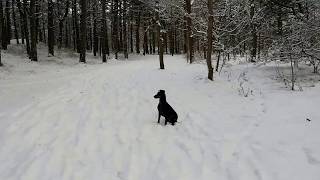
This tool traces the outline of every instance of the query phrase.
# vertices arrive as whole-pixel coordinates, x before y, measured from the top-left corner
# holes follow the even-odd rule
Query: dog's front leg
[[[160,123],[160,112],[158,112],[158,123]]]

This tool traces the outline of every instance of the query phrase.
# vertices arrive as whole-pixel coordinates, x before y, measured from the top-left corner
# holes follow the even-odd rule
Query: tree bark
[[[143,42],[144,51],[143,55],[148,54],[149,54],[148,43],[148,31],[146,27],[148,25],[144,24],[143,28],[144,26],[144,44]]]
[[[1,55],[1,51],[2,47],[1,48],[2,40],[2,35],[3,21],[3,13],[2,0],[0,3],[0,66],[3,66],[2,61]]]
[[[1,47],[0,50],[0,67],[3,66],[1,58],[2,54],[1,56]]]
[[[37,56],[37,36],[36,17],[36,13],[35,7],[37,2],[36,1],[38,0],[30,0],[30,24],[31,38],[31,42],[30,57],[31,61],[38,61]]]
[[[59,19],[58,18],[59,24],[59,41],[58,48],[60,49],[62,47],[63,35],[63,28],[64,22],[68,14],[69,10],[69,0],[67,0],[65,6],[66,6],[65,9],[63,16]]]
[[[218,72],[219,68],[220,61],[221,57],[221,52],[219,49],[218,54],[218,59],[216,63],[216,72]]]
[[[95,1],[93,13],[93,53],[95,57],[97,55],[98,47],[99,40],[97,32],[97,14],[96,16],[97,12],[97,5],[96,1]],[[106,2],[104,0],[100,2],[103,4]]]
[[[212,52],[212,39],[213,21],[213,0],[208,0],[207,3],[209,14],[208,26],[207,33],[207,44],[208,48],[207,53],[207,62],[208,74],[208,78],[209,80],[213,80],[213,70],[211,58]]]
[[[252,39],[251,56],[251,62],[256,62],[257,48],[257,33],[256,26],[254,22],[255,6],[254,1],[252,0],[251,3],[250,11],[251,21],[251,33]]]
[[[76,48],[78,53],[80,53],[80,40],[79,27],[77,6],[77,0],[73,0],[73,8],[72,12],[73,16],[74,32],[74,48]]]
[[[127,15],[126,16],[127,6],[127,1],[125,0],[123,0],[123,29],[122,27],[123,31],[123,48],[124,56],[127,60],[128,58],[128,49],[127,34],[127,19],[126,21]]]
[[[159,11],[159,5],[157,2],[156,6],[157,10],[156,17],[157,21],[156,22],[157,34],[159,43],[158,48],[159,48],[158,52],[159,50],[159,55],[160,69],[164,69],[164,64],[163,57],[164,53],[163,44],[163,33],[161,31],[161,25]]]
[[[10,1],[8,0],[6,2],[6,26],[7,30],[6,31],[7,44],[8,44],[12,43],[10,41],[12,37],[11,28],[11,24],[10,9],[11,9],[10,5]]]
[[[12,17],[14,25],[14,32],[17,45],[18,44],[20,44],[19,39],[19,37],[17,27],[16,19],[15,6],[16,3],[15,0],[12,0]]]
[[[118,59],[119,45],[119,37],[118,35],[119,31],[118,33],[119,28],[119,24],[118,20],[119,22],[118,14],[119,16],[118,7],[118,0],[114,0],[113,7],[113,44],[115,56],[115,59]]]
[[[140,54],[140,21],[141,17],[140,17],[141,15],[139,10],[138,15],[138,16],[136,20],[136,53],[139,54]]]
[[[81,32],[80,36],[81,40],[80,45],[80,59],[79,61],[83,63],[86,63],[86,55],[87,37],[87,27],[86,23],[87,11],[87,1],[85,0],[80,0],[80,7],[81,11],[80,20],[80,26]]]
[[[186,7],[187,15],[186,20],[187,18],[187,41],[188,49],[187,47],[188,52],[189,62],[192,63],[193,61],[193,43],[192,30],[191,26],[192,28],[191,12],[191,0],[186,0]]]
[[[118,22],[117,20],[118,24],[118,33],[119,31],[118,35],[119,37],[118,46],[119,52],[123,50],[123,27],[122,23],[123,25],[122,21],[123,23],[122,10],[122,5],[121,5],[123,0],[119,0],[118,3]]]
[[[28,20],[29,18],[28,19],[29,14],[28,16],[27,5],[27,0],[23,0],[23,17],[22,15],[24,22],[24,32],[26,41],[26,45],[27,53],[30,59],[30,45],[29,30]],[[19,4],[20,0],[17,0],[18,4],[18,7],[20,3],[21,4],[20,2]]]
[[[174,29],[172,26],[171,29],[169,33],[169,45],[170,53],[173,57],[174,53]]]
[[[102,5],[102,32],[101,36],[102,52],[102,62],[107,62],[106,57],[106,27],[107,29],[106,22],[106,0],[103,0],[101,1]]]
[[[69,39],[70,35],[70,28],[69,23],[69,19],[68,17],[65,21],[65,47],[68,48],[69,48],[69,43],[70,37]]]
[[[20,3],[20,8],[17,2],[17,4],[19,12],[20,26],[20,31],[22,42],[22,44],[25,44],[25,35],[24,31],[25,32],[24,28],[23,11],[21,8],[21,4]],[[16,0],[18,1],[20,0]]]
[[[130,26],[130,52],[133,53],[134,52],[133,45],[133,26],[132,21],[131,19]]]
[[[53,9],[54,4],[53,6],[53,2],[52,0],[48,0],[48,28],[47,26],[48,30],[48,54],[54,56],[54,48],[55,40],[55,36],[54,31],[55,33],[54,22],[53,11],[54,7]]]
[[[1,14],[0,16],[2,20],[2,29],[0,29],[1,31],[0,33],[2,34],[1,39],[1,41],[2,49],[6,50],[7,48],[7,36],[6,19],[4,15],[2,0],[0,5],[1,7],[0,11],[1,9]]]
[[[149,24],[150,28],[149,29],[149,54],[152,54],[153,52],[152,40],[153,38],[153,31],[152,33],[153,29],[152,31],[151,26],[153,25]]]

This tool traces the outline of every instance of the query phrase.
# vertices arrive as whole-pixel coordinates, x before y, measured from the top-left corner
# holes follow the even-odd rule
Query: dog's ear
[[[159,90],[159,92],[165,94],[165,90]]]

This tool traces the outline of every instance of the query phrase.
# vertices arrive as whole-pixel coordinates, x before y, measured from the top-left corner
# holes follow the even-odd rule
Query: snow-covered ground
[[[99,59],[89,56],[89,64],[78,64],[78,58],[71,53],[57,53],[57,57],[47,57],[45,52],[40,53],[40,62],[36,63],[27,60],[16,46],[3,54],[4,67],[0,69],[0,180],[99,180],[103,179],[114,180],[212,180],[320,180],[320,84],[293,92],[283,88],[283,84],[275,78],[275,65],[271,63],[266,65],[258,64],[234,63],[225,67],[220,74],[215,74],[215,82],[206,81],[206,66],[200,63],[191,65],[187,64],[182,56],[165,56],[166,70],[158,70],[158,56],[136,56],[127,61],[110,60],[107,64],[101,64]],[[166,126],[157,124],[157,100],[152,97],[160,89],[166,89],[168,102],[175,108],[179,117],[177,126]]]

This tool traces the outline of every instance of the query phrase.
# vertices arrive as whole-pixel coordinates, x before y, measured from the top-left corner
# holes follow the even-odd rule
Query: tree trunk
[[[98,41],[97,26],[97,10],[96,5],[97,7],[97,3],[95,3],[93,12],[93,53],[95,57],[97,55],[98,47],[99,39]],[[103,1],[100,3],[104,4],[105,2]]]
[[[5,9],[6,13],[6,28],[7,28],[6,32],[7,44],[10,44],[10,41],[12,37],[11,28],[11,24],[10,9],[11,9],[10,5],[10,1],[8,0],[6,0],[6,11]]]
[[[251,56],[251,62],[256,62],[257,48],[257,37],[256,26],[254,22],[255,6],[254,1],[252,0],[250,9],[251,23],[251,33],[252,39]]]
[[[20,24],[20,31],[22,42],[22,44],[25,44],[25,36],[24,31],[25,33],[24,26],[24,20],[22,19],[24,19],[22,15],[23,15],[22,11],[23,10],[19,8],[22,8],[18,6],[19,14]],[[18,3],[16,4],[18,5]]]
[[[158,52],[159,50],[159,55],[160,69],[164,69],[164,65],[163,56],[164,52],[163,45],[163,33],[161,31],[161,26],[159,12],[159,5],[157,2],[156,7],[157,5],[157,11],[156,16],[157,20],[156,22],[157,34],[159,43],[158,47],[159,49]]]
[[[59,20],[59,24],[58,22],[59,26],[59,30],[58,41],[58,49],[61,49],[62,45],[62,41],[63,27],[63,21]]]
[[[27,53],[30,59],[30,46],[29,31],[28,19],[27,4],[27,0],[23,0],[23,17],[22,15],[24,22],[24,32],[26,41],[26,45]],[[18,2],[20,2],[20,0],[19,0],[17,1],[19,6],[19,4],[22,4]]]
[[[155,54],[156,50],[156,31],[155,33],[156,29],[156,25],[155,25],[153,30],[152,33],[152,40],[153,52],[151,53]]]
[[[68,48],[69,47],[69,43],[70,31],[69,25],[69,21],[68,17],[65,21],[65,46],[64,47]]]
[[[180,52],[179,45],[180,45],[178,41],[177,40],[177,31],[175,27],[174,29],[174,39],[173,37],[174,45],[174,50],[176,54],[180,54]]]
[[[113,41],[114,47],[115,59],[118,59],[119,45],[119,35],[118,37],[119,24],[118,13],[119,15],[118,8],[118,0],[114,0],[113,7]]]
[[[188,43],[187,41],[188,49],[187,47],[188,52],[189,62],[192,63],[193,61],[193,43],[192,30],[191,26],[192,28],[191,12],[191,0],[186,0],[186,4],[187,18],[186,16],[187,20],[187,39]]]
[[[282,7],[280,6],[278,7],[277,18],[277,24],[278,32],[277,30],[278,35],[282,36],[283,32],[283,28],[282,13]]]
[[[63,28],[64,22],[68,14],[69,10],[69,0],[67,0],[65,6],[66,6],[65,9],[63,16],[63,18],[62,16],[59,20],[58,18],[59,24],[59,43],[58,48],[60,49],[62,47],[63,37]]]
[[[45,24],[46,26],[45,13],[44,9],[46,8],[44,8],[45,4],[45,0],[42,0],[42,18],[41,16],[42,22],[42,38],[44,43],[47,43],[46,33]]]
[[[12,17],[14,25],[14,32],[17,45],[18,44],[20,44],[19,39],[19,37],[17,27],[16,19],[15,6],[16,3],[15,0],[12,0]]]
[[[37,35],[36,18],[35,7],[37,2],[36,1],[38,0],[30,0],[30,24],[31,38],[31,42],[30,57],[31,61],[38,61],[37,56]]]
[[[79,28],[78,15],[77,11],[78,13],[77,6],[77,0],[73,0],[73,8],[72,12],[73,16],[74,30],[74,40],[75,48],[76,48],[78,53],[80,53],[80,39]]]
[[[171,29],[169,33],[169,44],[170,48],[169,46],[170,50],[170,53],[173,57],[174,53],[174,29],[172,26]]]
[[[291,90],[294,91],[295,87],[295,77],[294,66],[291,54],[289,56],[290,60],[291,72]]]
[[[40,12],[39,3],[40,0],[36,0],[34,11],[35,15],[35,25],[36,31],[35,29],[36,35],[35,34],[36,39],[36,43],[38,43],[39,39],[38,36],[40,28],[39,23],[39,16]]]
[[[218,72],[219,68],[219,66],[221,58],[221,52],[219,49],[218,54],[218,58],[216,64],[216,72]]]
[[[106,34],[107,36],[106,29],[107,29],[106,22],[106,0],[103,0],[101,1],[102,5],[102,27],[103,25],[102,30],[101,38],[102,52],[102,62],[107,62],[106,57]]]
[[[2,54],[1,56],[1,47],[0,50],[0,67],[3,66],[1,58]]]
[[[136,53],[139,54],[140,54],[140,17],[141,19],[140,10],[138,13],[138,16],[136,20]]]
[[[55,40],[55,36],[54,31],[55,33],[54,27],[53,6],[53,2],[52,0],[48,0],[48,54],[54,56],[54,48]]]
[[[130,52],[133,53],[134,52],[133,45],[133,25],[131,20],[130,25]]]
[[[2,47],[2,43],[3,39],[2,39],[4,34],[3,33],[4,22],[3,9],[3,4],[1,0],[0,5],[0,49],[4,48]]]
[[[3,66],[2,61],[1,55],[1,51],[2,47],[1,48],[2,40],[2,35],[3,21],[3,13],[2,0],[0,3],[0,66]]]
[[[153,52],[152,44],[152,40],[153,36],[152,37],[153,33],[151,28],[149,28],[149,54],[152,54]]]
[[[127,16],[126,14],[127,8],[127,4],[126,0],[123,0],[123,29],[122,27],[123,31],[123,46],[124,56],[127,60],[128,58],[128,49],[127,45],[128,47],[127,36],[127,19],[126,21]]]
[[[168,54],[168,42],[167,33],[166,31],[163,35],[164,35],[163,39],[164,37],[164,45],[165,53]]]
[[[106,53],[109,57],[110,55],[109,40],[108,31],[108,27],[107,22],[106,20],[106,25],[105,32],[106,30],[105,35],[105,39]]]
[[[208,74],[208,78],[209,80],[213,80],[213,70],[211,58],[212,52],[212,39],[213,21],[213,0],[208,0],[207,2],[209,14],[208,26],[207,33],[207,44],[208,48],[207,53],[207,62]]]
[[[119,37],[118,46],[119,52],[123,50],[123,33],[122,28],[123,30],[122,21],[123,23],[122,14],[122,5],[121,7],[122,0],[120,0],[118,4],[119,4],[118,7],[118,29],[119,35],[118,33]]]
[[[85,63],[86,63],[86,55],[87,37],[87,27],[86,23],[87,11],[87,1],[85,0],[80,0],[80,7],[81,11],[80,20],[80,28],[81,32],[80,36],[81,40],[80,45],[80,62]]]
[[[0,17],[2,22],[1,26],[3,27],[0,30],[1,32],[0,33],[2,34],[1,39],[1,45],[4,50],[8,49],[7,48],[7,35],[6,30],[7,32],[6,23],[6,18],[4,16],[3,5],[1,0],[0,7],[1,5],[0,10],[1,10],[0,14],[1,12]]]
[[[144,26],[144,44],[143,42],[144,51],[143,55],[148,54],[149,54],[148,43],[148,31],[146,27],[148,25],[144,24],[143,28]]]

